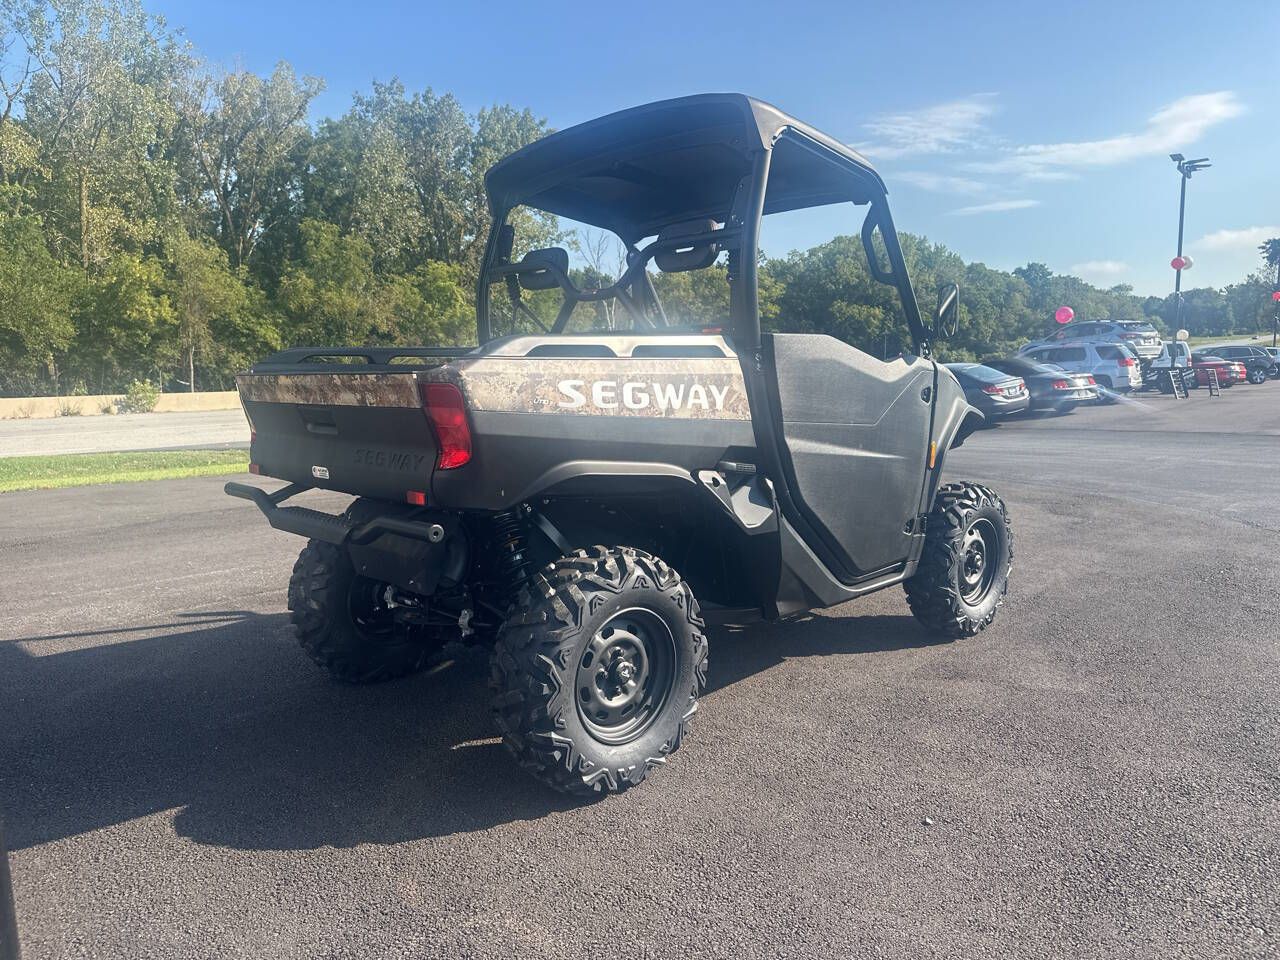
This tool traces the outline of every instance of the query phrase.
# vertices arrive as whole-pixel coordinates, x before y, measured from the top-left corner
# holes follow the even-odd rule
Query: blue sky
[[[1186,238],[1196,266],[1184,277],[1187,286],[1226,284],[1257,267],[1256,243],[1280,233],[1280,3],[1270,0],[1223,3],[985,3],[743,2],[733,3],[422,3],[148,0],[146,6],[185,30],[200,52],[215,64],[268,71],[279,58],[328,82],[312,117],[341,113],[371,79],[397,76],[410,88],[453,92],[469,110],[502,101],[528,107],[558,128],[644,101],[699,92],[734,90],[760,97],[867,152],[888,180],[897,227],[943,242],[966,258],[1008,269],[1034,259],[1102,285],[1130,282],[1140,293],[1164,294],[1172,288],[1178,179],[1167,153],[1210,156],[1214,165],[1189,184]]]

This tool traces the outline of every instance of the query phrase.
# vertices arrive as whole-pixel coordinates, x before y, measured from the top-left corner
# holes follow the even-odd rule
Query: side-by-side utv
[[[485,179],[493,222],[476,287],[478,348],[323,347],[285,350],[237,379],[252,430],[252,471],[288,482],[277,490],[230,482],[226,492],[255,502],[273,527],[308,538],[289,585],[288,603],[302,648],[336,678],[353,683],[389,679],[419,669],[450,640],[491,646],[495,724],[521,765],[557,788],[576,793],[620,790],[639,782],[680,746],[706,680],[708,648],[703,622],[785,618],[902,583],[912,612],[927,627],[951,638],[972,635],[991,623],[1007,589],[1013,541],[1005,506],[991,489],[972,483],[940,483],[945,457],[983,421],[951,374],[931,358],[931,343],[955,329],[958,290],[948,287],[928,325],[921,318],[879,175],[855,151],[770,106],[742,95],[703,95],[629,109],[552,134],[500,161]],[[909,350],[883,360],[826,335],[762,332],[758,277],[762,220],[826,204],[850,217],[849,242],[910,332]],[[612,236],[622,254],[621,275],[603,282],[562,246],[531,248],[533,238],[571,223]],[[358,497],[341,516],[286,503],[312,487]]]

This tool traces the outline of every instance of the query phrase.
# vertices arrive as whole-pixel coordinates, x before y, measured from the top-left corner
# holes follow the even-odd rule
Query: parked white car
[[[1167,371],[1171,368],[1180,371],[1183,384],[1189,389],[1199,386],[1197,377],[1193,368],[1192,349],[1186,341],[1163,341],[1160,354],[1146,367],[1145,379],[1167,392],[1171,389],[1168,384]]]
[[[1062,345],[1028,344],[1018,351],[1018,355],[1043,363],[1054,363],[1073,373],[1084,373],[1092,375],[1103,390],[1103,396],[1128,393],[1141,387],[1143,383],[1140,365],[1136,353],[1124,343],[1080,341]]]
[[[1141,360],[1152,360],[1159,356],[1162,346],[1161,338],[1155,328],[1149,322],[1138,320],[1087,320],[1066,324],[1048,336],[1027,346],[1045,346],[1061,344],[1070,341],[1083,340],[1126,344]]]

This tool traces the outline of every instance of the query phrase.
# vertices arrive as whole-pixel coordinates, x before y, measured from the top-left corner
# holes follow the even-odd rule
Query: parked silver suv
[[[1102,389],[1103,397],[1125,394],[1140,388],[1143,383],[1140,365],[1136,354],[1128,345],[1121,343],[1088,341],[1060,345],[1028,344],[1018,351],[1018,355],[1040,362],[1057,364],[1070,372],[1091,374]]]
[[[1048,336],[1027,346],[1045,346],[1078,340],[1101,341],[1126,344],[1141,360],[1152,360],[1160,355],[1162,344],[1159,334],[1151,324],[1143,320],[1086,320],[1065,325]]]

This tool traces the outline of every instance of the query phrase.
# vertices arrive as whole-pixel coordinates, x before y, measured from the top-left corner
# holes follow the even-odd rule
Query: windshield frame
[[[734,187],[731,205],[721,229],[706,234],[654,240],[630,253],[627,270],[613,284],[595,291],[576,291],[564,270],[551,270],[557,285],[573,303],[612,298],[639,279],[656,253],[710,240],[729,253],[730,308],[728,329],[737,350],[752,352],[761,349],[761,331],[758,292],[759,240],[775,146],[783,141],[801,147],[815,159],[835,166],[846,188],[839,197],[829,194],[814,197],[815,203],[794,203],[788,209],[801,209],[847,202],[868,207],[860,233],[872,278],[896,289],[918,356],[929,356],[930,331],[925,328],[889,208],[884,183],[874,171],[835,151],[796,126],[783,126],[776,139],[759,149],[745,148],[751,171]],[[477,337],[481,345],[502,335],[494,333],[492,290],[495,283],[514,278],[519,265],[509,262],[510,241],[503,257],[504,234],[510,214],[520,203],[514,202],[491,207],[492,220],[476,286]],[[674,328],[657,325],[624,332],[628,335],[672,334]],[[555,327],[540,335],[564,335],[554,331],[565,314],[563,309]],[[875,249],[875,235],[879,235],[883,254]]]

